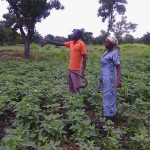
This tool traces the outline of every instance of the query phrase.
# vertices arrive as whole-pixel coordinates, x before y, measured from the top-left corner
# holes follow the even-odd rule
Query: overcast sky
[[[65,6],[65,10],[57,10],[53,9],[50,16],[43,20],[42,21],[41,23],[37,23],[36,26],[37,31],[43,36],[46,36],[47,34],[51,34],[55,36],[62,36],[66,37],[71,33],[73,29],[79,29],[83,28],[88,32],[92,32],[94,37],[96,37],[100,35],[100,30],[107,30],[107,21],[104,23],[102,23],[101,17],[97,17],[97,11],[100,6],[101,5],[97,2],[100,0],[60,0],[61,4]],[[125,16],[127,16],[127,21],[130,22],[138,24],[138,26],[136,30],[136,32],[132,33],[133,32],[129,33],[132,34],[135,38],[137,37],[141,37],[148,32],[150,32],[150,20],[149,22],[150,14],[150,7],[149,9],[150,4],[150,0],[127,0],[128,4],[126,6],[126,12]],[[1,21],[2,17],[3,14],[8,12],[7,8],[8,4],[5,0],[0,0],[0,19]]]

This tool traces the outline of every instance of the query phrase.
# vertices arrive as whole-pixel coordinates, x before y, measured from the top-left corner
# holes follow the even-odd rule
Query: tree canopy
[[[20,32],[23,38],[25,45],[25,56],[28,57],[30,53],[30,43],[35,31],[35,25],[37,22],[41,22],[42,19],[44,19],[50,15],[50,11],[54,8],[57,10],[61,9],[65,9],[64,8],[59,1],[60,0],[53,0],[49,1],[45,0],[6,0],[9,4],[9,12],[10,14],[15,16],[16,18],[16,20],[14,26],[17,26],[20,30]]]
[[[108,19],[108,23],[107,36],[109,35],[109,31],[115,21],[116,21],[115,18],[118,12],[119,15],[123,15],[125,13],[126,9],[124,4],[127,4],[127,1],[125,0],[99,0],[99,2],[101,5],[101,6],[98,10],[98,17],[102,17],[102,22],[103,22],[107,21],[105,20]]]
[[[145,34],[144,34],[142,38],[141,38],[144,44],[149,44],[150,46],[150,33],[148,32]]]
[[[138,25],[131,22],[127,22],[127,17],[126,16],[122,16],[121,21],[120,21],[113,25],[110,29],[111,32],[113,32],[117,39],[123,35],[123,34],[128,33],[126,34],[130,33],[130,31],[134,32],[137,30],[135,30],[137,26]]]
[[[4,19],[4,16],[6,20],[8,16],[9,20],[8,22],[8,20],[4,21],[5,20],[1,21],[0,22],[0,45],[8,44],[9,45],[11,44],[12,45],[16,44],[18,42],[22,42],[21,37],[21,35],[19,34],[14,26],[12,26],[13,22],[12,24],[14,18],[13,18],[11,15],[7,14],[3,16]]]

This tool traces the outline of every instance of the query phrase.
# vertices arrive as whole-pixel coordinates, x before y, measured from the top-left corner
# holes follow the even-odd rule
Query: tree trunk
[[[25,53],[24,54],[26,58],[28,58],[30,54],[30,41],[31,40],[28,39],[24,40],[25,46]]]
[[[25,50],[24,54],[26,58],[28,58],[30,54],[30,42],[32,38],[30,37],[33,37],[28,34],[26,36],[21,25],[20,26],[20,31],[24,42]]]

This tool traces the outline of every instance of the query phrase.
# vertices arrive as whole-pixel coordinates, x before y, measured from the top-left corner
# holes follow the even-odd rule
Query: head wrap
[[[118,45],[118,40],[114,37],[113,37],[110,36],[106,38],[109,39],[110,42],[114,44],[114,48],[119,50],[120,51],[121,50],[119,46]]]

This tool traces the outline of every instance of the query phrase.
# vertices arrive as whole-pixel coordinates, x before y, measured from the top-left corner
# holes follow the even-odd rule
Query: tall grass
[[[149,45],[139,44],[124,44],[126,45],[122,45],[121,48],[122,52],[121,50],[121,54],[128,54],[128,56],[139,57],[144,58],[142,57],[149,58],[150,58],[150,46]]]
[[[45,60],[52,61],[65,61],[65,62],[69,61],[69,51],[67,52],[63,50],[59,51],[49,50],[51,51],[42,51],[35,53],[31,53],[30,58],[29,59],[33,61],[41,61]]]
[[[49,45],[47,45],[43,48],[46,50],[51,50],[51,46]]]
[[[94,54],[88,54],[88,59],[93,60],[97,59],[101,59],[101,55],[102,56],[100,52],[95,51],[95,52],[92,53]]]
[[[69,55],[70,51],[68,48],[64,47],[57,47],[53,45],[46,45],[46,46],[41,48],[41,47],[36,44],[31,44],[30,46],[31,50],[31,54],[29,59],[33,61],[41,61],[45,60],[52,61],[69,61]],[[121,55],[121,59],[132,58],[150,58],[150,47],[149,45],[139,44],[124,44],[126,45],[121,45],[121,52],[117,52]],[[102,54],[106,51],[105,47],[102,45],[87,45],[88,54],[88,59],[92,60],[97,59],[101,59]],[[2,46],[0,47],[0,51],[3,50],[18,50],[22,52],[24,51],[24,45],[18,45],[16,46]]]
[[[3,50],[15,50],[24,51],[24,45],[19,45],[11,46],[7,45],[9,46],[0,46],[0,51]]]

